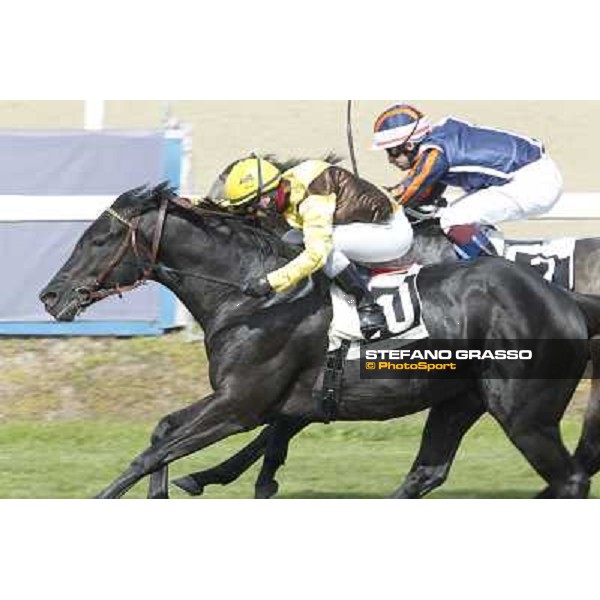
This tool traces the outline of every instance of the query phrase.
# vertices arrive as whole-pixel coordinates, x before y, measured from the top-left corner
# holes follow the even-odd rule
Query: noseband
[[[90,288],[80,288],[76,291],[86,299],[86,304],[94,302],[116,294],[120,296],[125,292],[135,289],[146,282],[157,265],[157,259],[165,221],[169,199],[165,198],[161,203],[154,231],[151,250],[142,247],[146,255],[144,259],[138,243],[138,228],[142,216],[135,216],[129,221],[110,207],[104,212],[127,227],[127,232],[115,255],[109,262],[107,266],[95,280]],[[122,286],[118,283],[112,287],[103,289],[103,285],[114,270],[121,262],[130,247],[132,249],[138,262],[138,267],[141,275],[133,284]]]
[[[138,245],[138,228],[142,217],[138,215],[128,220],[112,208],[108,208],[104,212],[127,227],[127,232],[117,251],[106,267],[95,280],[90,287],[84,286],[77,289],[80,310],[92,303],[113,295],[119,295],[137,288],[147,282],[151,274],[159,267],[162,272],[177,274],[181,276],[200,279],[240,289],[240,283],[217,277],[204,274],[193,273],[167,267],[158,263],[158,255],[166,218],[169,203],[172,202],[184,210],[195,212],[202,216],[218,216],[222,218],[233,217],[220,212],[197,208],[189,200],[179,197],[163,198],[160,205],[154,231],[151,249]],[[133,284],[123,286],[118,283],[108,289],[102,287],[115,268],[119,265],[130,248],[132,249],[137,261],[137,266],[141,275]],[[146,256],[142,255],[141,248]]]

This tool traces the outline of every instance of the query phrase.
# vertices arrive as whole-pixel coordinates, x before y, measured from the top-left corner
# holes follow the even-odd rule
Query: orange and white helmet
[[[387,109],[375,120],[374,129],[373,150],[384,150],[404,145],[409,142],[418,143],[431,131],[432,125],[430,119],[417,109],[407,104],[398,104]]]

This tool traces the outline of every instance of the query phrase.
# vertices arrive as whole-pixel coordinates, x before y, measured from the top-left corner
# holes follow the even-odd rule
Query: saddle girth
[[[323,419],[326,425],[337,418],[342,386],[343,374],[347,356],[351,343],[349,340],[343,340],[340,347],[333,351],[327,353],[322,379],[322,388],[315,391],[315,397],[317,412]]]

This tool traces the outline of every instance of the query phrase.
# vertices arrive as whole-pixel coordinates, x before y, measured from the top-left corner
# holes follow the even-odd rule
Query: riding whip
[[[347,138],[351,162],[354,174],[358,177],[359,175],[357,162],[355,152],[353,136],[352,125],[352,100],[347,100]]]

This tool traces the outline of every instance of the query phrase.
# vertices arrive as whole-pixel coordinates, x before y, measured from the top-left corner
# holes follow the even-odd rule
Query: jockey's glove
[[[241,291],[246,295],[257,298],[269,296],[274,293],[274,291],[266,276],[250,278],[242,284]]]

